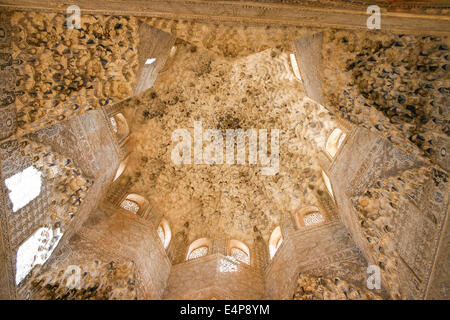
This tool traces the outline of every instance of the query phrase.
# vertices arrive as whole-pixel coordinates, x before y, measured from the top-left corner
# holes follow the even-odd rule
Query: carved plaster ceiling
[[[133,181],[130,191],[143,195],[168,218],[174,233],[181,231],[189,223],[189,241],[218,232],[224,232],[233,238],[250,242],[259,230],[267,241],[271,232],[279,223],[281,211],[294,210],[306,204],[317,205],[316,190],[325,190],[316,158],[317,144],[324,143],[326,132],[333,128],[333,121],[325,109],[305,98],[301,81],[295,77],[290,60],[290,48],[279,47],[231,60],[182,41],[178,46],[176,55],[158,79],[153,88],[130,102],[138,107],[131,135],[134,151],[127,173]],[[194,121],[202,121],[203,131],[210,129],[220,129],[225,138],[225,129],[267,129],[270,136],[271,129],[280,129],[280,161],[279,172],[274,175],[261,175],[261,165],[248,165],[248,157],[244,165],[174,164],[170,154],[177,143],[171,140],[171,133],[177,129],[187,129],[193,138]],[[270,138],[268,138],[268,150],[270,150]]]

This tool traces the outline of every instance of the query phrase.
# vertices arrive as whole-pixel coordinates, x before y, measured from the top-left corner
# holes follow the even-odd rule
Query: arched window
[[[15,280],[16,284],[19,284],[35,266],[44,264],[51,255],[62,236],[59,228],[54,231],[49,228],[44,227],[39,229],[23,243],[18,249],[16,259],[16,271]]]
[[[127,210],[136,214],[137,214],[140,208],[138,204],[132,200],[126,199],[125,200],[124,199],[120,205],[123,209]]]
[[[323,170],[322,171],[322,176],[327,189],[333,199],[334,199],[334,196],[330,180],[329,178]]]
[[[164,249],[167,249],[169,245],[171,238],[171,231],[168,223],[166,219],[163,218],[161,222],[158,227],[157,231],[160,239],[164,247]]]
[[[124,171],[127,165],[129,158],[129,156],[127,156],[120,164],[118,170],[117,168],[116,174],[113,180],[114,181],[116,181],[121,175]]]
[[[298,226],[302,227],[304,226],[308,226],[320,223],[325,221],[324,217],[323,216],[318,208],[314,206],[306,206],[301,209],[297,214],[296,218]]]
[[[145,198],[137,194],[128,194],[126,198],[121,202],[120,206],[124,209],[134,213],[142,216],[147,208],[149,203],[148,202]]]
[[[269,248],[270,258],[272,259],[275,254],[282,243],[283,241],[281,230],[280,226],[277,226],[273,231],[269,240]]]
[[[301,76],[299,70],[298,64],[296,59],[295,54],[291,53],[290,56],[291,65],[293,70],[294,74],[298,80],[301,80]]]
[[[29,167],[5,180],[5,184],[9,191],[9,197],[13,206],[13,213],[20,209],[26,205],[34,199],[40,194],[42,182],[41,177],[42,173],[32,166]]]
[[[346,135],[341,129],[337,128],[335,128],[331,133],[328,138],[325,147],[325,149],[332,159],[334,157],[345,139]]]
[[[110,118],[111,126],[113,130],[113,131],[116,135],[119,142],[126,138],[129,134],[129,129],[128,124],[126,119],[122,113],[118,113],[111,117]]]
[[[230,241],[229,250],[229,255],[233,260],[245,263],[249,265],[250,265],[250,252],[249,248],[245,244],[240,241],[236,240],[232,240]]]
[[[187,255],[186,260],[189,260],[201,257],[207,255],[209,251],[209,247],[211,246],[211,242],[209,239],[205,238],[200,238],[191,243],[191,245],[189,246]]]

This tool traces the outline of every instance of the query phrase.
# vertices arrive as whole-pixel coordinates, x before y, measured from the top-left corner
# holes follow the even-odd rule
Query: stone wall
[[[246,265],[242,263],[237,264],[222,254],[211,254],[206,256],[181,263],[173,266],[170,275],[164,295],[164,299],[248,299],[253,300],[265,298],[264,281],[263,275],[255,267]]]

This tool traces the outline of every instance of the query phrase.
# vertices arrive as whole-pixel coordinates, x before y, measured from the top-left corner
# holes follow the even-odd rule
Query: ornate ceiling
[[[305,98],[301,82],[295,77],[290,61],[289,48],[281,47],[270,49],[245,57],[230,60],[199,47],[183,42],[178,42],[176,55],[153,88],[136,99],[130,101],[130,105],[138,106],[131,137],[134,150],[127,174],[132,177],[133,185],[129,191],[143,195],[167,217],[174,233],[182,230],[188,221],[190,240],[220,231],[240,240],[251,241],[258,230],[262,232],[263,237],[267,240],[272,230],[279,224],[280,211],[295,210],[306,204],[317,204],[316,191],[325,188],[322,182],[315,152],[324,144],[327,134],[335,124],[325,109]],[[245,165],[207,165],[203,164],[175,165],[171,158],[171,151],[177,144],[171,140],[172,131],[180,128],[187,129],[193,137],[194,121],[202,121],[203,130],[219,128],[225,138],[225,129],[280,129],[280,170],[273,176],[261,174],[261,164],[249,165],[247,159]]]

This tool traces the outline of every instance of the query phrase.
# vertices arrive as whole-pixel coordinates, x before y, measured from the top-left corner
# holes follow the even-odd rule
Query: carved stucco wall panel
[[[438,242],[441,235],[440,231],[448,209],[448,187],[446,183],[446,174],[439,169],[421,168],[425,162],[393,146],[382,138],[364,129],[359,129],[352,135],[340,154],[339,161],[335,162],[330,172],[330,176],[338,203],[340,202],[339,215],[371,264],[383,263],[388,264],[387,268],[397,268],[401,270],[391,279],[385,279],[392,290],[391,294],[398,298],[422,298],[426,289]],[[361,208],[361,202],[371,212],[380,212],[381,216],[380,220],[379,231],[366,231],[364,221],[371,221],[370,215],[360,220],[354,206]],[[374,253],[374,241],[368,242],[368,236],[382,239],[384,249],[388,257],[393,257],[393,260],[382,258],[384,254]],[[382,236],[385,224],[393,236]],[[359,199],[356,203],[349,200],[353,197]],[[382,214],[390,207],[391,214]],[[398,194],[393,199],[392,192]]]
[[[17,134],[22,135],[103,106],[117,102],[132,95],[137,69],[137,50],[138,38],[133,36],[137,31],[137,20],[127,17],[114,17],[83,15],[81,19],[81,29],[68,29],[65,25],[66,20],[63,14],[27,12],[2,12],[2,43],[0,76],[2,87],[2,109],[2,139],[12,134],[18,128]],[[14,103],[17,113],[17,125],[16,120],[6,106]]]
[[[300,274],[298,280],[298,285],[294,296],[294,300],[380,300],[381,297],[365,288],[356,286],[343,279],[341,279],[337,276],[330,278],[322,276],[312,276],[308,274]]]

